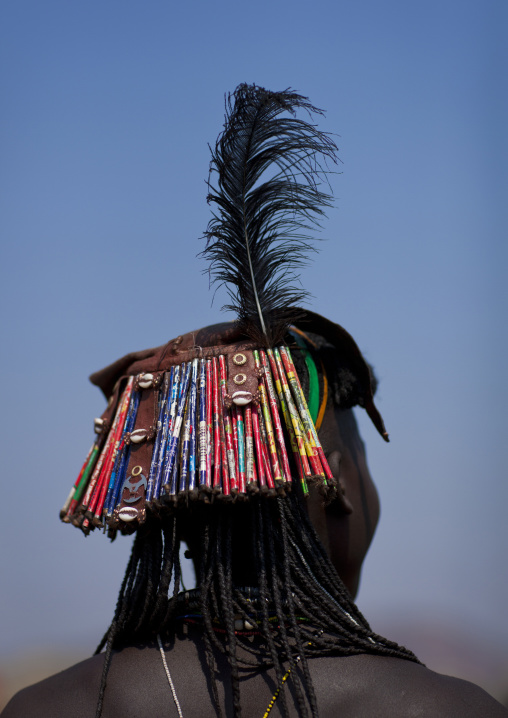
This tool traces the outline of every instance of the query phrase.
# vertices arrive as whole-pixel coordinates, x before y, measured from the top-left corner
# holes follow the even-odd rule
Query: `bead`
[[[104,424],[104,420],[101,418],[95,418],[94,421],[94,429],[95,433],[100,434],[102,431]]]

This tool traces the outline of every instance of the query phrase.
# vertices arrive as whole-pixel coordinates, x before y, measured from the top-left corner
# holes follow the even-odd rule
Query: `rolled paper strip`
[[[263,377],[266,386],[269,403],[271,410],[272,418],[275,429],[275,436],[280,454],[284,478],[287,482],[292,482],[291,472],[287,455],[284,436],[279,413],[278,401],[274,386],[270,367],[265,352],[261,350],[259,353],[262,367],[265,369]]]
[[[94,512],[99,502],[104,500],[109,482],[109,478],[114,465],[114,462],[124,420],[131,394],[133,381],[129,380],[119,402],[113,423],[108,435],[104,449],[100,456],[91,478],[82,506],[92,518]]]
[[[127,438],[131,433],[134,428],[138,411],[140,391],[132,391],[122,436],[115,463],[109,482],[108,490],[102,512],[106,517],[110,517],[116,506],[116,499],[119,489],[123,484],[125,471],[127,467],[125,463],[126,459],[130,456],[130,444],[127,443]]]
[[[133,378],[131,377],[128,381],[119,406],[114,422],[112,430],[114,433],[109,455],[102,470],[102,474],[98,481],[97,486],[101,488],[97,490],[97,495],[95,499],[91,501],[89,511],[94,512],[94,521],[95,525],[100,524],[102,511],[109,485],[109,481],[115,464],[127,416],[133,388]]]
[[[266,476],[264,468],[264,463],[261,442],[258,408],[260,407],[254,406],[251,413],[252,417],[252,428],[257,461],[259,487],[262,488],[266,487]]]
[[[172,366],[171,371],[165,373],[162,385],[159,394],[159,409],[156,433],[147,486],[146,501],[150,502],[152,497],[159,463],[158,462],[160,448],[164,431],[164,427],[165,417],[167,410],[171,388],[172,378],[174,370]]]
[[[190,446],[190,396],[189,396],[186,403],[184,418],[184,425],[182,441],[181,456],[179,478],[179,493],[185,493],[188,487],[189,460]]]
[[[236,471],[237,487],[240,491],[240,480],[239,475],[240,469],[239,464],[238,441],[238,430],[236,418],[236,407],[231,406],[230,410],[232,430],[233,447],[235,461]]]
[[[286,400],[287,409],[294,432],[295,437],[297,444],[304,475],[305,478],[310,478],[312,474],[306,451],[303,426],[300,419],[298,412],[294,403],[278,350],[274,348],[274,354],[281,383],[282,391]]]
[[[131,448],[129,444],[124,444],[114,480],[112,475],[113,482],[109,499],[107,497],[106,515],[110,518],[120,498],[122,486],[125,478],[125,474],[129,461]],[[140,391],[133,391],[131,398],[131,402],[129,408],[129,412],[125,427],[125,434],[129,433],[134,428],[140,399]]]
[[[199,487],[206,485],[207,451],[207,431],[206,408],[206,360],[202,358],[200,363],[199,386]]]
[[[299,378],[293,363],[288,347],[282,346],[278,349],[294,399],[304,423],[305,428],[309,435],[309,440],[312,446],[316,447],[319,442],[310,414],[303,390],[302,390]]]
[[[222,408],[227,460],[229,472],[230,493],[236,493],[238,490],[237,471],[233,441],[233,431],[230,412],[225,405],[224,400],[226,394],[227,378],[225,356],[219,355],[220,385],[222,397]]]
[[[266,477],[267,485],[268,489],[272,490],[275,488],[275,484],[270,463],[267,446],[266,443],[262,443],[263,464]]]
[[[264,413],[260,405],[258,413],[261,444],[261,449],[263,466],[266,477],[266,484],[269,490],[275,488],[274,478],[269,458],[269,453],[267,436],[264,418]]]
[[[286,402],[275,358],[272,350],[268,348],[267,353],[270,364],[272,376],[275,383],[275,387],[279,400],[286,428],[289,435],[291,448],[295,465],[297,469],[299,478],[302,485],[306,485],[299,449],[293,425]]]
[[[173,475],[175,464],[178,464],[177,457],[179,442],[187,393],[190,382],[191,371],[192,367],[190,361],[185,366],[177,413],[174,422],[171,434],[171,439],[167,453],[163,476],[163,484],[167,490],[170,490],[172,494],[176,493],[176,480]]]
[[[180,381],[182,367],[178,365],[171,368],[172,378],[169,395],[169,400],[166,406],[163,428],[160,445],[153,491],[150,500],[159,501],[163,477],[167,448],[171,435],[173,424],[175,420],[177,411]]]
[[[78,505],[81,501],[84,494],[87,489],[90,478],[100,455],[100,442],[96,442],[95,446],[87,466],[84,472],[70,506],[68,513],[69,516],[73,515],[78,507]]]
[[[192,361],[192,375],[190,395],[190,445],[189,468],[189,491],[193,492],[196,488],[196,457],[197,445],[196,434],[197,418],[196,414],[197,410],[197,395],[198,377],[199,361],[197,358]]]
[[[208,359],[206,365],[206,440],[206,484],[207,488],[212,488],[212,462],[213,440],[213,429],[212,406],[212,395],[213,391],[212,382],[213,375],[212,368],[212,363],[210,359]]]
[[[70,491],[66,500],[59,514],[61,520],[68,523],[70,519],[68,518],[67,513],[72,500],[73,496],[75,492],[75,486],[73,486]]]
[[[143,373],[145,374],[140,374],[138,378],[138,386],[143,389],[145,389],[149,388],[153,385],[153,381],[154,379],[153,374],[149,373]]]
[[[220,385],[219,387],[219,399],[218,403],[219,419],[220,450],[221,470],[221,482],[223,495],[229,497],[230,495],[230,484],[228,460],[226,442],[225,428],[223,414],[223,402],[220,393]]]
[[[68,514],[71,503],[76,493],[76,490],[78,487],[85,471],[93,454],[96,443],[94,442],[91,447],[88,453],[76,480],[69,494],[65,503],[60,512],[60,516],[61,520],[69,521]]]
[[[285,346],[284,353],[287,357],[288,365],[293,375],[295,382],[295,388],[299,395],[303,405],[307,410],[308,415],[309,413],[311,431],[313,435],[314,442],[317,449],[320,460],[327,479],[334,481],[334,478],[325,456],[319,439],[317,430],[310,415],[305,397],[289,348]],[[284,361],[284,354],[283,356],[283,363]]]
[[[167,495],[174,499],[177,493],[178,486],[179,482],[179,451],[181,442],[178,440],[177,447],[171,475],[171,481],[167,484],[165,484],[164,488]],[[183,425],[183,419],[182,422]]]
[[[222,489],[221,479],[221,453],[220,430],[220,412],[219,389],[219,382],[218,363],[215,356],[212,361],[213,410],[213,487],[216,492]]]
[[[238,480],[240,493],[244,494],[246,490],[245,451],[244,423],[241,409],[237,406],[235,406],[234,410],[236,422],[238,451]]]
[[[187,492],[187,482],[189,475],[189,460],[190,438],[190,421],[189,417],[190,409],[190,397],[187,397],[187,401],[185,405],[185,412],[183,416],[183,422],[182,445],[180,453],[180,463],[179,476],[178,493],[181,494]]]
[[[125,436],[126,432],[124,431],[116,457],[114,466],[110,476],[109,483],[102,511],[103,516],[107,517],[108,515],[111,499],[119,469],[124,455],[126,445]]]
[[[279,483],[284,481],[278,457],[274,431],[270,413],[270,408],[267,395],[265,383],[262,379],[259,383],[259,389],[261,397],[261,403],[268,445],[269,455],[275,482]],[[254,354],[256,367],[259,369],[261,367],[259,353],[255,349]]]
[[[257,483],[257,479],[255,463],[252,418],[252,407],[249,405],[245,407],[244,413],[245,433],[246,465],[246,482],[248,487],[252,487]]]
[[[293,367],[288,358],[286,347],[280,347],[280,354],[285,372],[304,428],[305,445],[310,464],[314,475],[324,479],[325,486],[326,484],[325,475],[316,445],[317,435],[307,407],[304,395]]]
[[[81,504],[80,509],[81,511],[87,510],[98,480],[101,474],[103,466],[109,455],[111,446],[113,442],[113,430],[111,430],[107,436],[106,441],[97,461]]]
[[[296,342],[305,361],[308,374],[309,386],[308,399],[306,401],[313,424],[317,427],[317,421],[319,410],[319,378],[316,365],[313,358],[312,354],[309,349],[309,345],[316,349],[317,346],[305,333],[293,326],[290,329],[290,333]],[[298,375],[296,374],[298,381],[301,387]],[[290,351],[289,356],[291,357]]]

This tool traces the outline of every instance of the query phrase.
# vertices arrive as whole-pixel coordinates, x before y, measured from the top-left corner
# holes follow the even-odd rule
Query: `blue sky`
[[[85,377],[128,351],[157,345],[183,332],[221,319],[222,292],[213,301],[198,253],[210,212],[205,200],[209,150],[223,123],[224,93],[245,80],[273,89],[294,88],[328,111],[319,127],[337,133],[342,172],[331,179],[337,203],[323,227],[319,256],[302,274],[302,283],[313,295],[311,306],[351,331],[381,380],[378,401],[393,442],[386,446],[360,414],[359,420],[382,503],[382,522],[366,564],[358,603],[379,631],[399,616],[496,636],[507,645],[506,503],[506,268],[506,6],[502,1],[359,2],[187,3],[5,0],[0,11],[1,144],[0,193],[3,414],[3,466],[2,575],[8,577],[1,616],[2,652],[44,643],[81,645],[89,654],[110,619],[130,544],[127,538],[110,545],[98,534],[86,539],[56,518],[91,441],[92,418],[102,412],[103,400]]]

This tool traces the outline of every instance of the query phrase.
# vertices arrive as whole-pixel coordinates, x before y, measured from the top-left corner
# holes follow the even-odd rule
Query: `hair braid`
[[[231,692],[235,718],[241,718],[241,706],[239,665],[273,667],[279,687],[284,674],[283,661],[289,661],[299,715],[317,717],[319,712],[307,658],[316,656],[345,656],[363,653],[395,657],[418,662],[410,651],[374,633],[355,604],[328,557],[298,497],[295,493],[272,500],[257,496],[241,506],[216,502],[211,505],[194,505],[187,509],[180,506],[173,512],[161,517],[148,516],[146,524],[138,530],[109,631],[98,646],[97,653],[107,644],[96,714],[100,718],[113,648],[153,641],[156,635],[174,632],[181,572],[179,552],[182,537],[188,542],[196,563],[199,601],[203,624],[202,637],[209,674],[213,702],[217,715],[222,716],[217,686],[214,650],[225,654],[231,670]],[[249,575],[255,575],[254,602],[234,582],[239,563],[247,562],[251,569]],[[238,615],[248,622],[257,622],[261,640],[252,643],[240,632],[235,631],[235,619]],[[279,709],[286,718],[289,714],[286,691],[280,690]],[[222,625],[225,635],[216,632],[217,621]],[[297,655],[302,669],[297,671]]]

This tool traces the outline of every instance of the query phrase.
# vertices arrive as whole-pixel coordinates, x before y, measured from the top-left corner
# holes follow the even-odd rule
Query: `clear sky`
[[[505,0],[412,2],[260,0],[254,3],[218,2],[4,0],[0,12],[1,147],[0,188],[2,355],[2,537],[1,654],[45,644],[82,646],[84,657],[92,650],[110,620],[131,540],[120,537],[112,546],[99,534],[88,538],[58,521],[58,513],[92,440],[92,419],[101,413],[105,402],[86,376],[127,352],[161,344],[180,333],[219,320],[225,295],[218,292],[213,305],[202,261],[196,259],[210,212],[205,200],[209,150],[223,124],[224,93],[244,81],[277,90],[291,86],[328,111],[320,127],[338,134],[342,173],[331,178],[337,203],[324,225],[319,255],[301,278],[314,297],[310,306],[350,330],[380,378],[378,401],[393,442],[386,446],[359,411],[361,428],[382,502],[382,522],[365,566],[359,604],[378,631],[400,620],[490,636],[508,645],[506,382],[506,246],[507,10]]]

